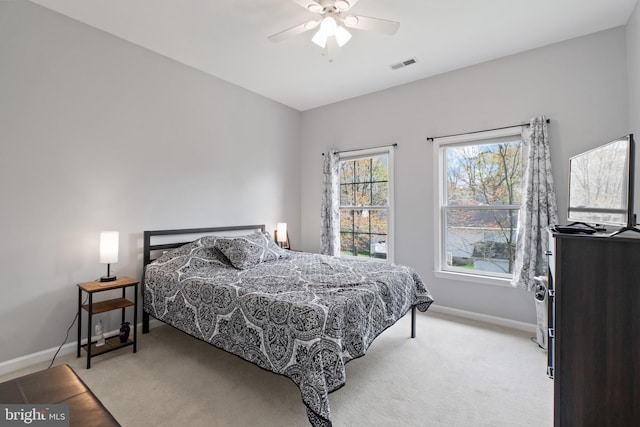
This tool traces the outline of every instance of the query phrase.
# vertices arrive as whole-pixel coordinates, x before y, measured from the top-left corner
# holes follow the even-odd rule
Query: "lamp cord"
[[[55,360],[63,345],[67,342],[69,335],[69,333],[71,329],[77,320],[79,315],[80,315],[80,311],[78,311],[74,317],[73,321],[72,322],[69,326],[66,332],[66,335],[64,341],[60,345],[54,355],[47,369],[51,368]],[[87,302],[88,298],[89,297],[85,297],[85,301],[81,304],[83,305]]]

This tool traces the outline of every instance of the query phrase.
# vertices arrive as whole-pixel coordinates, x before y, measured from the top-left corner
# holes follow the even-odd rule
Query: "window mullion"
[[[366,205],[354,206],[342,205],[341,204],[340,209],[363,210],[386,210],[390,208],[387,206],[374,206]]]

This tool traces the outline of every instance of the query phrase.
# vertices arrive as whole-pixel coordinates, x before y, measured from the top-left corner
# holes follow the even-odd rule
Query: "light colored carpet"
[[[346,385],[329,396],[334,426],[418,426],[475,427],[480,426],[543,427],[552,425],[553,401],[553,381],[546,377],[546,353],[531,341],[527,333],[429,312],[418,313],[417,338],[410,339],[410,315],[406,316],[376,339],[365,356],[347,363]],[[203,426],[214,427],[257,426],[272,427],[309,425],[298,389],[288,378],[270,373],[165,325],[139,337],[138,353],[133,354],[130,347],[94,358],[90,370],[86,370],[86,359],[68,355],[56,360],[56,364],[68,363],[93,391],[124,427],[163,426]],[[3,376],[1,381],[44,368],[49,364],[38,364],[28,369]]]

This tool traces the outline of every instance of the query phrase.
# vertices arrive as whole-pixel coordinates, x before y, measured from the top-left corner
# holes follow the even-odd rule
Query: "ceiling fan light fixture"
[[[337,28],[336,29],[335,34],[334,34],[339,47],[343,46],[350,40],[352,36],[350,32],[345,29],[345,28],[341,26]]]
[[[322,48],[326,47],[328,38],[334,37],[335,41],[339,47],[344,46],[352,37],[351,33],[341,26],[339,26],[334,18],[329,16],[324,18],[320,24],[320,28],[315,34],[312,39],[314,43]]]
[[[269,36],[269,40],[275,43],[308,31],[313,30],[312,42],[323,49],[330,60],[340,53],[340,48],[352,39],[351,28],[358,30],[371,31],[389,35],[395,34],[400,26],[399,22],[384,19],[353,15],[346,15],[360,0],[292,0],[296,3],[311,12],[318,14],[318,19],[301,23],[291,28]]]
[[[326,47],[327,37],[321,30],[318,30],[315,34],[312,39],[312,42],[319,46],[319,47],[324,48]]]
[[[328,36],[333,35],[335,32],[337,27],[337,23],[335,19],[330,16],[326,16],[322,21],[320,25],[320,31],[322,31]]]
[[[315,34],[312,40],[314,43],[323,48],[325,48],[327,41],[328,37],[332,36],[336,33],[337,23],[333,17],[328,16],[324,18],[320,24],[320,28]]]

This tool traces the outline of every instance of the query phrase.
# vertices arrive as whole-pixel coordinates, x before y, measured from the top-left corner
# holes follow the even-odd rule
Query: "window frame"
[[[480,273],[471,271],[467,272],[445,269],[446,253],[445,240],[444,235],[446,231],[446,220],[445,211],[447,207],[445,199],[446,195],[446,173],[444,152],[446,148],[457,146],[476,145],[483,145],[502,138],[517,136],[521,142],[521,153],[523,160],[523,180],[524,178],[524,161],[527,155],[527,146],[522,136],[523,126],[516,126],[506,128],[476,132],[433,139],[434,182],[436,186],[434,190],[434,203],[437,208],[434,217],[434,227],[435,233],[434,246],[434,276],[441,278],[507,287],[511,288],[511,282],[513,275],[493,274],[489,272]],[[504,205],[500,207],[507,209],[513,205]],[[519,207],[521,210],[522,203]]]
[[[386,209],[387,213],[387,259],[370,257],[366,258],[361,258],[348,255],[342,255],[340,250],[340,256],[357,258],[365,260],[382,261],[393,263],[395,259],[394,228],[394,171],[394,145],[384,147],[349,151],[342,151],[338,153],[338,163],[340,169],[342,161],[349,161],[366,159],[377,156],[386,155],[388,162],[388,201]],[[339,189],[342,183],[339,177],[338,183]],[[339,203],[339,210],[343,209],[342,203]],[[345,209],[352,209],[355,207],[346,206]],[[376,210],[382,210],[378,207],[375,207]],[[361,208],[366,209],[366,207]]]

